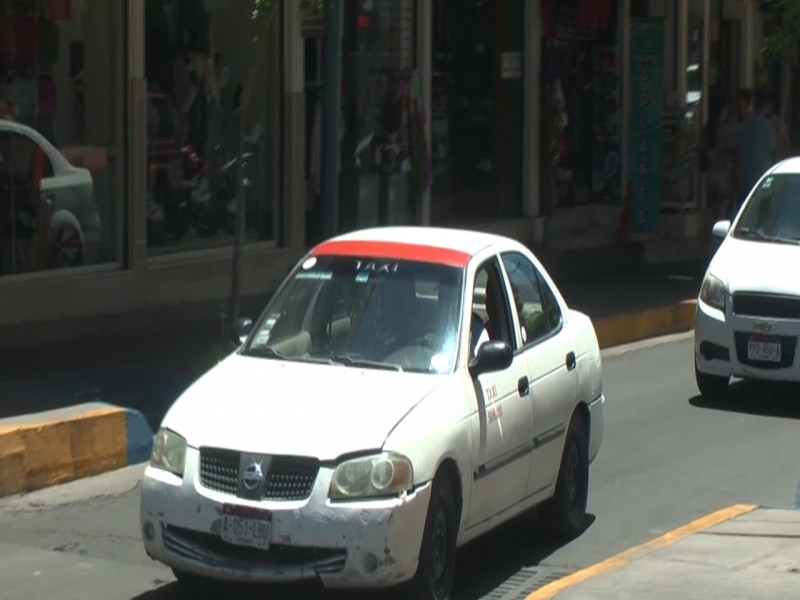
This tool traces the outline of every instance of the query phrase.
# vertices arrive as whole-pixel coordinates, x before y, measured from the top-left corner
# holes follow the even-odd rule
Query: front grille
[[[167,549],[172,552],[203,563],[230,569],[248,565],[258,567],[281,566],[286,567],[299,565],[313,568],[318,572],[336,573],[341,571],[345,564],[347,553],[345,549],[340,549],[274,544],[267,550],[237,546],[226,542],[216,535],[162,524],[162,538]]]
[[[745,332],[735,332],[736,353],[740,363],[751,366],[764,369],[777,369],[790,367],[794,364],[795,354],[797,343],[797,337],[791,336],[775,336],[780,340],[781,346],[781,358],[780,362],[774,362],[756,361],[748,359],[748,340],[752,334]]]
[[[734,293],[732,310],[734,315],[784,319],[800,319],[800,297],[750,293]]]
[[[236,495],[238,490],[240,453],[231,451],[202,449],[200,453],[200,482],[206,488],[225,493]]]
[[[319,461],[313,458],[286,456],[276,456],[271,458],[261,493],[261,498],[267,500],[304,500],[311,495],[319,470]],[[203,487],[231,495],[239,495],[240,466],[241,453],[230,450],[203,448],[200,451],[200,482]]]
[[[319,462],[314,459],[294,457],[273,457],[265,484],[263,498],[278,500],[302,500],[311,495],[319,469]]]

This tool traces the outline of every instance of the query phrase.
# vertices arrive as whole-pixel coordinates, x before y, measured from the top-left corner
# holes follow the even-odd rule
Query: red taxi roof
[[[327,256],[336,255],[341,256],[385,258],[399,260],[407,260],[440,264],[462,268],[467,266],[472,255],[462,251],[446,248],[427,245],[388,241],[362,240],[343,240],[339,239],[322,243],[314,249],[313,256]]]

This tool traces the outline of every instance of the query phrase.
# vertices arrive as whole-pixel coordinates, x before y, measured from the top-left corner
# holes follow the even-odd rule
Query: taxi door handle
[[[518,380],[518,390],[521,397],[527,396],[530,391],[530,385],[529,380],[527,376],[524,376]]]
[[[569,352],[566,357],[566,366],[569,371],[575,370],[577,364],[575,352]]]

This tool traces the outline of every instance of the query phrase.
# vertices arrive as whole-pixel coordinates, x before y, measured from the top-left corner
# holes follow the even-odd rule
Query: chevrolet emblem
[[[754,329],[759,332],[766,333],[774,331],[777,327],[777,321],[759,320],[754,323]]]

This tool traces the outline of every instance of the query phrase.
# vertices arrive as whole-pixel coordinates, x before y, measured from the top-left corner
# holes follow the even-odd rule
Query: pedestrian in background
[[[735,127],[729,121],[730,113],[728,100],[719,91],[711,96],[709,103],[709,116],[703,132],[701,165],[705,168],[707,199],[714,216],[715,221],[727,218],[730,214],[737,188],[735,166],[737,147],[737,135]]]
[[[738,198],[733,212],[737,212],[744,200],[761,177],[775,163],[775,144],[772,125],[769,119],[765,117],[764,111],[767,100],[767,94],[760,90],[756,96],[755,109],[739,124],[739,158],[740,184]]]
[[[738,97],[737,116],[739,125],[750,116],[751,111],[752,99],[752,93],[750,89],[744,88],[739,91]]]
[[[775,146],[775,161],[779,161],[789,157],[791,154],[791,149],[788,130],[778,108],[779,104],[775,94],[766,95],[766,101],[764,113],[766,118],[771,122]]]

